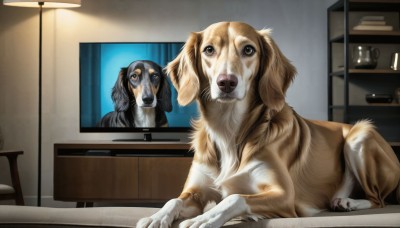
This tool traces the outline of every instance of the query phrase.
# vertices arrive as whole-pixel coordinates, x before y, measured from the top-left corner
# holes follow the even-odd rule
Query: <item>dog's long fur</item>
[[[168,123],[165,112],[170,112],[172,109],[170,85],[162,68],[157,64],[151,61],[145,60],[139,60],[133,62],[127,67],[120,70],[117,80],[112,90],[112,99],[114,103],[114,111],[107,114],[99,121],[98,126],[103,127],[167,127]],[[149,104],[145,104],[145,96],[150,100]],[[138,77],[134,79],[131,75],[135,73]]]
[[[310,216],[322,210],[330,209],[344,211],[383,207],[385,198],[397,189],[397,196],[400,201],[400,165],[390,145],[382,138],[368,121],[362,121],[352,125],[332,122],[307,120],[299,116],[285,101],[285,93],[294,77],[296,70],[280,51],[270,36],[270,30],[255,31],[251,26],[236,22],[222,22],[210,26],[202,32],[192,33],[180,55],[167,66],[173,85],[178,89],[178,103],[185,105],[197,99],[202,116],[194,123],[193,146],[195,151],[193,163],[183,190],[179,198],[170,200],[160,211],[150,217],[141,219],[138,223],[138,227],[168,227],[176,219],[187,219],[179,225],[185,227],[219,227],[233,217],[242,216],[254,219],[264,218]],[[211,209],[207,206],[211,201],[217,204]]]

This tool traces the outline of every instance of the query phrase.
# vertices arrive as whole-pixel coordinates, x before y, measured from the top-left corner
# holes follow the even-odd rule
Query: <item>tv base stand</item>
[[[151,133],[145,133],[143,139],[115,139],[112,141],[119,142],[144,142],[142,141],[149,142],[179,142],[180,140],[179,138],[171,139],[155,139],[153,138]]]
[[[54,144],[54,200],[78,202],[77,207],[93,206],[93,202],[120,202],[143,203],[162,203],[178,196],[183,188],[192,160],[192,155],[189,144],[185,142],[125,142],[103,141],[70,141],[70,142]]]

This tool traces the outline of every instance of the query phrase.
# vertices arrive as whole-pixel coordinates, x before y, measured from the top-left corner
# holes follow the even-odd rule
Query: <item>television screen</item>
[[[80,43],[80,132],[182,132],[190,130],[190,121],[198,116],[197,104],[193,104],[183,107],[177,103],[177,93],[170,80],[165,74],[164,67],[177,56],[184,44],[183,42],[162,42],[158,43]]]

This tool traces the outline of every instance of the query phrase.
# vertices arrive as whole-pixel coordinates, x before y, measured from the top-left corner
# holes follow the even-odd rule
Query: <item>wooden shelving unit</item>
[[[119,202],[150,203],[164,203],[169,199],[177,197],[182,190],[192,162],[193,154],[190,150],[190,144],[185,142],[124,142],[102,141],[71,141],[67,142],[54,144],[54,200],[78,202],[77,206],[93,205],[93,202]]]
[[[377,127],[377,129],[395,149],[399,154],[400,142],[400,104],[395,100],[391,103],[367,103],[364,96],[368,93],[393,94],[395,89],[400,87],[400,71],[393,70],[389,67],[391,52],[400,52],[400,0],[340,0],[328,8],[328,116],[329,120],[348,123],[353,123],[361,119],[367,119],[372,120]],[[357,45],[366,45],[374,47],[378,47],[381,51],[378,61],[378,65],[376,69],[355,69],[352,62],[352,48]],[[371,16],[383,15],[388,24],[393,26],[393,31],[367,31],[353,30],[354,25],[358,23],[361,17],[367,15],[373,15]]]

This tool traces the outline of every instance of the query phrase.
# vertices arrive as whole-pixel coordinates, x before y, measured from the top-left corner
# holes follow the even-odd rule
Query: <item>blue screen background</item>
[[[109,112],[114,111],[114,104],[111,98],[112,89],[118,77],[119,72],[122,67],[126,67],[132,62],[138,60],[150,60],[164,67],[178,55],[184,43],[80,43],[80,81],[81,127],[95,127],[97,123],[103,116]],[[190,127],[190,120],[198,116],[197,105],[194,103],[185,107],[180,106],[177,102],[177,92],[169,80],[171,88],[171,99],[173,107],[171,112],[166,112],[169,127]]]

